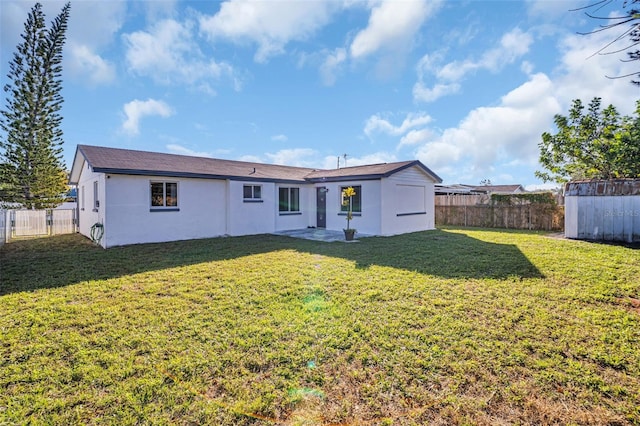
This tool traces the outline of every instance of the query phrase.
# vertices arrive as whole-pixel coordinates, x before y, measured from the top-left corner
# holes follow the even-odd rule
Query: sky
[[[620,31],[605,31],[585,35],[602,23],[576,9],[589,3],[577,0],[482,1],[378,0],[81,1],[73,0],[63,57],[63,103],[64,161],[70,167],[78,144],[92,145],[317,168],[331,168],[418,159],[448,183],[478,184],[487,179],[494,184],[521,184],[530,189],[554,187],[535,178],[542,132],[554,132],[553,115],[567,113],[574,98],[586,103],[599,96],[605,105],[614,104],[621,114],[631,115],[640,96],[640,88],[631,84],[629,78],[610,78],[635,72],[638,64],[624,62],[624,54],[597,54],[616,51],[616,45],[606,47]],[[6,75],[33,1],[1,0],[0,56],[3,87],[8,81]],[[60,12],[64,2],[44,0],[43,7],[48,23]],[[596,13],[607,17],[617,12],[610,8]]]

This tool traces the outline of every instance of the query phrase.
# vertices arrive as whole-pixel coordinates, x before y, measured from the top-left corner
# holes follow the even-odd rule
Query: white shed
[[[442,180],[418,160],[324,170],[206,158],[91,146],[78,145],[69,182],[78,187],[79,231],[89,237],[99,227],[102,247],[202,238],[259,234],[313,227],[340,230],[345,227],[346,213],[341,204],[341,189],[352,185],[356,190],[352,227],[365,234],[388,235],[434,229],[434,184]]]
[[[607,241],[640,242],[640,180],[628,179],[611,180],[577,181],[567,183],[565,187],[565,236],[569,238],[599,241]]]

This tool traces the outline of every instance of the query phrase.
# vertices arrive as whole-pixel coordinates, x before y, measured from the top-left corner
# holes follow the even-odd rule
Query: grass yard
[[[535,424],[640,424],[640,250],[617,246],[555,239],[540,233],[454,228],[387,238],[366,238],[355,244],[323,243],[267,235],[133,246],[103,250],[77,235],[13,242],[0,248],[0,424],[139,424],[284,425]]]

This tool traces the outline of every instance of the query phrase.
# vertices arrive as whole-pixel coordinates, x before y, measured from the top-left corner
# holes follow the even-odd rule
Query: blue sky
[[[627,80],[606,78],[633,72],[636,64],[622,63],[623,55],[596,55],[615,35],[608,31],[587,36],[577,35],[599,25],[581,12],[570,11],[588,2],[568,0],[492,1],[333,0],[154,1],[73,1],[64,55],[64,105],[65,163],[70,166],[77,143],[319,168],[336,168],[339,156],[349,165],[419,159],[449,183],[477,184],[485,178],[496,184],[520,183],[531,188],[542,184],[536,177],[539,135],[553,129],[553,114],[566,114],[572,99],[580,98],[586,102],[599,95],[605,104],[613,103],[623,114],[632,114],[640,91]],[[32,1],[1,0],[0,4],[2,86]],[[48,22],[55,17],[64,3],[46,0],[42,3]]]

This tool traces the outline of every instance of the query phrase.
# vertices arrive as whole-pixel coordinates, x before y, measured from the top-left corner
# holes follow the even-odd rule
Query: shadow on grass
[[[354,261],[359,269],[375,265],[403,269],[445,278],[504,278],[511,277],[534,278],[543,276],[515,245],[491,243],[472,238],[464,234],[435,230],[391,237],[374,237],[363,239],[357,244],[327,243],[270,235],[265,235],[185,241],[117,247],[106,250],[95,246],[80,234],[11,242],[0,249],[0,295],[46,288],[54,288],[94,280],[110,279],[137,273],[235,258],[283,250],[293,250]]]

